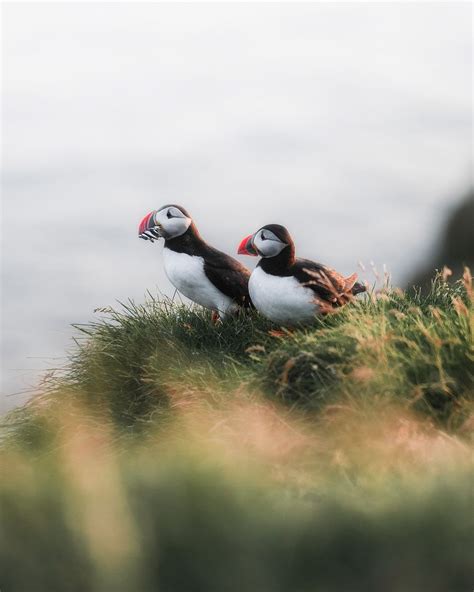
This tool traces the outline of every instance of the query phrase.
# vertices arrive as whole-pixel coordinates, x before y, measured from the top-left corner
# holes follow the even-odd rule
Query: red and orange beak
[[[150,240],[151,242],[163,236],[162,235],[159,224],[155,220],[155,216],[156,210],[151,212],[144,217],[140,223],[138,233],[139,238],[146,240]]]
[[[254,235],[249,235],[242,240],[239,245],[238,250],[238,254],[243,255],[258,256],[258,253],[253,244],[253,239]]]

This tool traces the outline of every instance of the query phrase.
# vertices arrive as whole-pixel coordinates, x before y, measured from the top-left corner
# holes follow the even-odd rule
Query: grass
[[[385,288],[310,326],[288,330],[273,326],[253,312],[213,326],[207,312],[150,297],[143,306],[128,302],[116,310],[100,310],[96,322],[77,328],[76,344],[67,367],[44,383],[41,394],[3,419],[0,461],[3,478],[0,488],[0,590],[122,591],[328,591],[462,591],[472,588],[472,443],[473,407],[472,284],[468,271],[454,286],[437,277],[428,296]]]

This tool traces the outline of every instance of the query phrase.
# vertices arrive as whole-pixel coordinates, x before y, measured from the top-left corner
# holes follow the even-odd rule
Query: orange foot
[[[271,336],[277,338],[281,338],[289,336],[293,334],[293,330],[284,329],[286,330],[269,330],[268,333]]]
[[[211,321],[213,324],[217,324],[220,320],[220,319],[219,315],[217,311],[212,311],[211,317]]]

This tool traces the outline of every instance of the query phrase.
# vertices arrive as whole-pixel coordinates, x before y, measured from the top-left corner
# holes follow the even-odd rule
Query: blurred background
[[[2,5],[2,141],[2,378],[0,412],[24,401],[44,368],[61,366],[73,332],[69,324],[90,321],[95,308],[132,298],[141,302],[146,290],[172,295],[173,290],[163,274],[159,246],[137,240],[137,226],[144,213],[172,201],[189,208],[206,240],[233,254],[240,238],[266,223],[280,222],[292,232],[300,255],[313,258],[351,274],[360,262],[388,268],[396,285],[427,281],[435,265],[472,259],[472,215],[472,24],[470,3],[276,4],[39,4]],[[458,250],[445,245],[459,233],[453,219],[462,223],[464,240]],[[360,272],[363,279],[373,280],[373,274]]]

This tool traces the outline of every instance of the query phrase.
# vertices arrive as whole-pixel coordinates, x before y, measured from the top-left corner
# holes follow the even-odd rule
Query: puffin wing
[[[355,273],[346,278],[334,270],[321,264],[309,260],[299,259],[294,263],[294,274],[300,283],[313,290],[317,301],[324,308],[333,308],[344,305],[351,300],[354,294],[364,291],[365,287],[357,282],[357,274]]]
[[[250,271],[238,261],[226,254],[211,248],[210,247],[204,258],[204,270],[207,277],[217,289],[240,305],[247,307],[251,305],[248,288],[248,283],[250,275]]]

